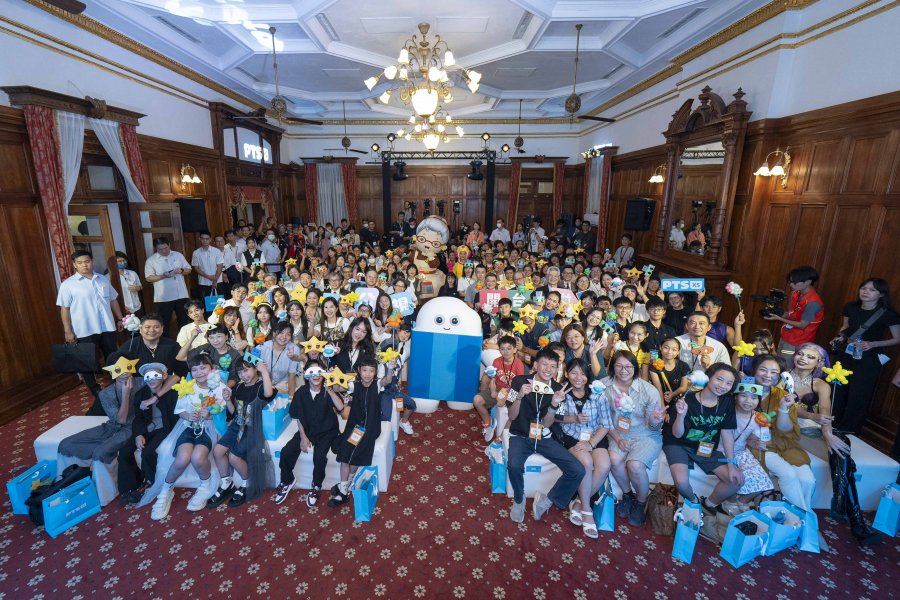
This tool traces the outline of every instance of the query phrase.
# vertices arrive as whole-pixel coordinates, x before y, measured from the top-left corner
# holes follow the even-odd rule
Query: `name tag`
[[[396,397],[394,400],[396,409],[398,412],[402,412],[404,409],[403,397]]]
[[[590,441],[591,436],[592,432],[588,429],[583,427],[580,433],[579,441],[586,442]]]
[[[710,457],[712,453],[714,448],[712,443],[706,442],[700,442],[698,447],[697,454],[698,456],[706,458]]]
[[[529,438],[534,440],[542,439],[542,435],[543,427],[538,423],[530,423]]]
[[[760,427],[760,432],[759,438],[761,442],[767,442],[771,441],[771,431],[769,427]]]
[[[349,443],[355,446],[361,441],[365,434],[365,428],[359,425],[355,426],[355,427],[348,440]]]
[[[616,425],[617,429],[623,432],[627,432],[630,431],[630,417],[618,416]]]

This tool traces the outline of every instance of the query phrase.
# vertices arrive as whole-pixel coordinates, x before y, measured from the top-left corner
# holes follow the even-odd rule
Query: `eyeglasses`
[[[416,242],[424,244],[430,244],[432,247],[437,248],[442,245],[440,241],[429,241],[426,237],[419,235],[421,236],[416,236]]]
[[[618,364],[613,368],[620,370],[626,371],[630,371],[634,370],[634,366],[630,364]]]

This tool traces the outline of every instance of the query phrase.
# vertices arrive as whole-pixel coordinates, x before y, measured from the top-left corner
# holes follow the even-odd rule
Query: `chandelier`
[[[458,137],[464,137],[464,131],[461,126],[453,124],[451,115],[445,113],[443,107],[439,107],[434,113],[426,117],[421,117],[414,115],[410,117],[408,127],[399,129],[396,133],[396,137],[422,142],[427,150],[434,151],[442,141],[449,144],[452,127]]]
[[[427,23],[420,23],[418,27],[422,39],[414,35],[404,43],[396,63],[385,67],[382,73],[366,79],[364,83],[371,92],[383,77],[391,82],[390,88],[384,91],[378,99],[384,104],[388,104],[392,96],[397,95],[403,103],[412,106],[418,116],[428,117],[438,110],[439,103],[448,104],[453,100],[451,83],[449,77],[450,71],[461,71],[465,78],[467,87],[474,95],[479,87],[482,75],[478,72],[458,65],[448,44],[437,34],[431,42],[426,37],[431,26]]]

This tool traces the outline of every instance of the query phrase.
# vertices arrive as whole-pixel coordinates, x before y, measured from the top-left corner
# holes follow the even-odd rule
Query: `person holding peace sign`
[[[585,475],[585,468],[564,446],[551,437],[550,427],[554,423],[556,411],[563,403],[571,385],[562,386],[554,380],[558,369],[559,357],[553,350],[543,349],[536,354],[532,376],[518,376],[513,379],[507,401],[510,433],[507,469],[514,496],[514,502],[510,511],[510,518],[516,523],[524,522],[525,508],[524,483],[525,461],[534,453],[540,454],[559,467],[562,474],[548,494],[537,492],[534,497],[533,516],[537,521],[554,505],[561,509],[566,509]]]

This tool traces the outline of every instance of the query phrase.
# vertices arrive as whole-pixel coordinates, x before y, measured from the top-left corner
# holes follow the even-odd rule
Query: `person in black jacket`
[[[325,367],[320,363],[311,360],[307,365],[304,376],[309,385],[302,386],[296,391],[290,406],[290,416],[298,421],[298,431],[284,447],[279,460],[281,479],[275,495],[276,504],[283,504],[294,485],[295,479],[293,472],[301,452],[309,452],[312,448],[313,458],[313,468],[312,487],[306,498],[307,505],[311,508],[316,505],[325,475],[328,453],[340,433],[337,412],[343,408],[325,391],[324,384]]]
[[[157,449],[160,444],[172,430],[178,419],[174,411],[178,399],[175,390],[161,391],[168,376],[168,369],[163,363],[146,363],[138,369],[146,384],[135,392],[131,400],[134,417],[131,424],[131,437],[118,454],[118,488],[124,504],[136,504],[141,498],[142,494],[139,490],[144,482],[152,483],[156,475]],[[141,465],[138,466],[135,456],[136,449],[141,449]]]

